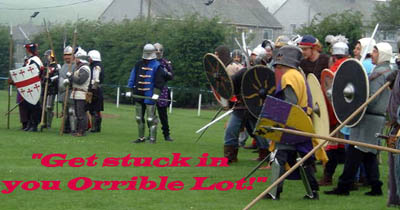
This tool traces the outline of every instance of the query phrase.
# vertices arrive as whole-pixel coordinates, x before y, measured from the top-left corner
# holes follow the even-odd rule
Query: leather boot
[[[258,151],[259,157],[253,160],[260,161],[264,160],[268,155],[269,153],[269,150],[267,149],[259,149]]]
[[[324,174],[322,178],[321,178],[319,182],[319,186],[331,186],[332,184],[332,176],[327,175],[324,171]]]
[[[370,192],[366,192],[365,195],[372,196],[379,196],[383,195],[382,188],[381,190],[382,182],[378,181],[380,182],[375,183],[371,185],[371,190]]]
[[[228,159],[228,163],[232,163],[234,158],[234,151],[235,147],[232,145],[224,145],[224,157]]]
[[[233,153],[233,157],[232,162],[238,162],[238,158],[237,157],[239,149],[238,147],[236,148],[234,148]]]

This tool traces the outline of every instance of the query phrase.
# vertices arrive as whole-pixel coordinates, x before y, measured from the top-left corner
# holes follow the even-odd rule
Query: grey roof
[[[211,5],[207,6],[203,3],[207,1],[193,0],[159,0],[155,1],[151,1],[151,10],[152,16],[159,17],[180,17],[191,14],[196,13],[202,16],[210,18],[217,16],[221,18],[224,23],[239,25],[245,25],[269,28],[282,28],[281,24],[276,20],[258,0],[216,0]],[[120,20],[126,18],[131,19],[135,18],[139,15],[140,7],[140,0],[114,0],[112,3],[101,16],[100,19],[105,20]],[[144,0],[143,13],[147,15],[147,10],[148,0]]]
[[[275,11],[279,9],[283,3],[284,3],[288,0],[259,0],[264,6],[265,7],[266,7],[271,14],[275,13]]]
[[[315,11],[322,14],[323,15],[329,15],[329,14],[341,12],[345,10],[360,11],[363,15],[364,20],[371,20],[372,15],[375,7],[376,0],[337,0],[333,1],[329,0],[309,0],[311,4],[311,8]]]

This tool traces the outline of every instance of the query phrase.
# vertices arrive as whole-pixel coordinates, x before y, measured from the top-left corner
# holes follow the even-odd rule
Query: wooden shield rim
[[[244,80],[247,74],[250,70],[262,67],[263,68],[267,69],[273,73],[274,73],[271,69],[266,66],[262,65],[256,65],[254,66],[253,66],[244,73],[242,79],[241,84],[241,88],[240,93],[244,103],[247,109],[252,116],[256,118],[258,118],[260,117],[254,114],[256,113],[254,113],[249,109],[249,105],[247,103],[245,99],[244,101],[243,84]],[[260,109],[261,111],[263,107],[264,105],[264,101],[266,100],[264,100]],[[276,88],[276,83],[275,85],[275,90]],[[275,83],[275,78],[274,81]]]
[[[321,89],[324,95],[327,97],[326,95],[326,91],[325,89],[326,87],[322,84],[324,84],[323,81],[324,83],[323,78],[324,78],[323,75],[328,74],[332,75],[332,86],[333,84],[333,80],[335,73],[334,73],[329,69],[323,69],[323,71],[321,73],[321,79],[320,83]]]
[[[226,74],[228,77],[231,88],[230,96],[231,98],[234,94],[234,89],[233,82],[231,78],[226,71],[226,67],[223,63],[216,55],[211,53],[207,53],[203,58],[203,68],[206,69],[205,66],[205,61],[206,57],[210,56],[216,59],[220,64],[221,65],[224,67],[224,70]],[[206,77],[210,85],[212,86],[212,84],[206,72]],[[220,93],[218,93],[216,89],[213,87],[215,91],[216,92],[222,97]],[[218,99],[217,100],[218,102]]]
[[[322,90],[321,86],[317,78],[314,74],[310,73],[307,77],[307,81],[310,87],[310,91],[312,96],[312,101],[313,107],[316,103],[317,98],[319,99],[318,103],[320,108],[320,115],[319,117],[313,112],[311,116],[312,118],[313,125],[314,131],[316,134],[321,135],[328,136],[330,132],[329,117],[329,115],[327,105],[325,101],[324,94]],[[321,126],[316,126],[315,120],[313,119],[317,118],[316,121],[324,123],[325,121],[325,125]],[[324,130],[320,130],[316,128],[321,128]],[[321,109],[322,106],[325,109]],[[316,94],[318,95],[320,96],[316,96]]]
[[[337,73],[341,68],[341,66],[350,61],[355,61],[359,64],[363,71],[365,77],[366,83],[366,88],[367,92],[366,97],[367,95],[366,100],[368,100],[369,96],[369,81],[368,76],[364,67],[360,62],[359,60],[352,58],[350,58],[346,60],[339,65],[338,70],[334,75],[332,86],[333,88],[335,81],[337,74]],[[361,113],[360,112],[361,116],[355,123],[346,125],[346,127],[350,127],[350,128],[355,126],[360,122],[364,115],[366,111],[367,107],[365,107]],[[337,120],[341,123],[343,123],[342,121],[337,115],[334,105],[333,100],[334,102],[333,96],[332,94],[332,105],[335,116]]]

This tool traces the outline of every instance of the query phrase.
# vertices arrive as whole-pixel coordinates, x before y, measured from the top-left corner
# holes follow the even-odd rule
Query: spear
[[[9,43],[9,69],[10,71],[12,67],[13,57],[13,40],[12,25],[10,24]],[[8,87],[8,112],[6,113],[10,113],[11,97],[11,86],[9,82]],[[8,115],[7,118],[7,129],[11,128],[10,127],[10,115]],[[11,78],[11,74],[10,77],[8,78]]]
[[[259,195],[245,207],[242,209],[246,210],[250,209],[253,206],[261,199],[270,191],[280,183],[288,176],[294,171],[309,158],[319,149],[326,143],[326,140],[321,142],[316,146],[307,154],[287,171],[278,179],[273,183]],[[356,116],[362,111],[363,111],[366,106],[370,103],[380,94],[386,89],[390,86],[391,82],[386,82],[381,88],[376,91],[374,95],[373,95],[363,104],[354,112],[341,124],[332,132],[331,132],[329,136],[333,136]]]
[[[49,66],[50,62],[48,62],[47,67],[47,69],[45,78],[46,80],[44,93],[43,100],[42,110],[40,126],[42,132],[42,129],[45,123],[45,113],[46,107],[47,97],[49,82]],[[53,46],[53,44],[50,33],[48,28],[47,23],[45,19],[43,19],[47,34],[48,39],[50,46],[51,51],[50,58],[52,53],[54,56],[54,61],[57,63]]]
[[[61,123],[59,135],[63,135],[64,128],[65,124],[67,108],[68,99],[69,89],[69,84],[66,88],[65,93],[63,109],[62,116],[62,121]],[[72,48],[75,49],[75,47],[77,39],[77,24],[75,27],[73,38],[73,44]],[[72,61],[69,65],[68,70],[68,72],[71,72],[72,70]]]

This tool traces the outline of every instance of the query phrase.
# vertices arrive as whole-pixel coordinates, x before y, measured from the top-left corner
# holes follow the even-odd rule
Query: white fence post
[[[119,108],[120,94],[120,88],[118,85],[117,92],[117,98],[116,107]]]
[[[202,95],[200,92],[199,96],[198,105],[198,114],[196,115],[200,116],[201,109],[201,105]]]
[[[173,101],[173,89],[171,89],[170,96],[171,100],[169,108],[169,113],[172,113]]]

